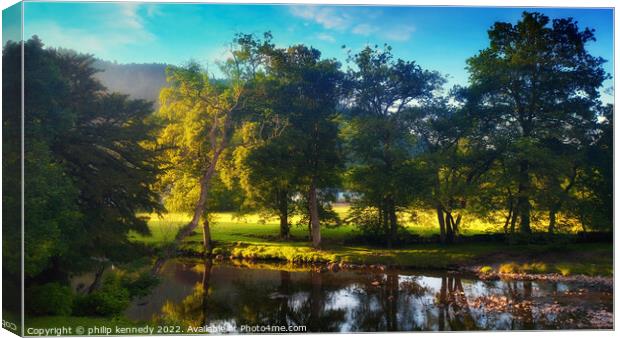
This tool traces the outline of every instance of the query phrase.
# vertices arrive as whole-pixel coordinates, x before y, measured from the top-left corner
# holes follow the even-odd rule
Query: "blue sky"
[[[517,22],[524,8],[443,7],[327,6],[297,5],[257,5],[130,3],[60,3],[26,2],[24,12],[25,38],[36,34],[49,46],[69,48],[94,54],[103,59],[120,62],[157,62],[181,64],[191,59],[213,66],[215,60],[225,58],[227,46],[236,32],[260,34],[268,30],[272,31],[276,45],[303,43],[318,48],[327,57],[334,57],[344,61],[347,53],[340,47],[344,44],[355,51],[368,44],[390,44],[398,57],[418,62],[423,67],[449,75],[449,84],[467,84],[466,60],[488,45],[487,30],[496,21]],[[537,8],[552,18],[572,16],[582,26],[596,29],[597,41],[589,44],[588,48],[592,54],[609,60],[605,67],[608,72],[613,73],[613,13],[611,9]],[[608,80],[606,87],[613,84]]]

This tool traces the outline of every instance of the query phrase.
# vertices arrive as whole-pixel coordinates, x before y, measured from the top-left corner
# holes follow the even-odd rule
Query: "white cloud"
[[[313,21],[327,29],[336,29],[341,30],[350,26],[351,22],[351,18],[348,14],[340,13],[335,9],[330,7],[322,7],[310,5],[306,6],[291,6],[290,10],[293,15],[304,19]]]
[[[336,42],[336,40],[332,35],[325,33],[319,33],[317,36],[318,39],[324,41],[332,43]]]
[[[395,26],[387,30],[382,30],[382,36],[388,40],[397,41],[408,41],[415,30],[415,27],[411,25],[401,25],[399,26]]]
[[[129,28],[138,29],[142,29],[144,28],[142,19],[138,13],[138,5],[140,4],[134,3],[119,3],[120,9],[120,14],[117,18],[119,24],[125,26]]]
[[[146,8],[146,14],[148,17],[152,17],[156,16],[164,14],[163,13],[160,8],[157,4],[144,4],[144,5]]]
[[[364,36],[373,36],[390,41],[404,42],[410,39],[415,29],[414,25],[379,21],[382,13],[378,11],[364,9],[355,11],[356,15],[352,15],[343,11],[335,7],[311,5],[290,6],[291,15],[307,20],[302,24],[306,25],[311,22],[321,25],[324,29],[342,31],[349,31],[353,34]],[[321,33],[317,38],[326,41],[332,42],[333,38],[327,34]]]
[[[369,24],[363,23],[365,24],[359,24],[355,26],[352,30],[352,33],[360,35],[367,36],[377,31],[379,29]]]

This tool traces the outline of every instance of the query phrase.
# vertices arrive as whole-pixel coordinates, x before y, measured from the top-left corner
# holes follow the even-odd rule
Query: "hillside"
[[[166,85],[166,79],[165,70],[168,65],[159,63],[145,64],[138,64],[134,63],[128,64],[122,64],[101,60],[97,60],[93,66],[101,71],[94,76],[110,91],[127,94],[133,98],[149,100],[157,103],[160,89]]]

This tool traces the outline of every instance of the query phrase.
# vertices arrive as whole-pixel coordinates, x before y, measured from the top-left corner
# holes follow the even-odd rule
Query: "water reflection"
[[[356,271],[325,272],[309,271],[290,271],[290,267],[266,266],[250,268],[226,264],[214,264],[211,260],[201,261],[169,261],[162,270],[162,282],[151,295],[132,304],[126,315],[134,320],[152,320],[163,323],[197,327],[218,325],[234,332],[242,325],[305,325],[310,332],[352,332],[438,330],[543,329],[596,328],[590,319],[593,311],[612,313],[612,293],[602,290],[590,290],[584,294],[574,293],[580,286],[560,283],[521,281],[484,281],[456,274],[421,273],[393,270],[382,272]]]

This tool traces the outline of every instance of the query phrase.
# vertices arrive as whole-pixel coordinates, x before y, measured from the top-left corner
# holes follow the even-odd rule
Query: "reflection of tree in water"
[[[288,313],[292,324],[301,325],[306,325],[309,332],[315,332],[338,331],[345,320],[345,309],[340,309],[328,308],[326,305],[330,303],[335,292],[341,288],[339,284],[325,282],[332,277],[328,274],[313,271],[308,273],[309,278],[304,283],[310,282],[309,288],[305,289],[310,291],[303,294],[305,297],[299,302],[299,306]],[[302,295],[302,293],[297,294]]]
[[[534,286],[532,281],[523,281],[509,280],[500,282],[499,290],[495,289],[495,293],[480,297],[473,301],[477,301],[481,306],[481,310],[487,317],[488,326],[485,329],[505,329],[518,330],[551,329],[557,327],[544,316],[537,316],[536,310],[544,309],[547,304],[542,303],[538,304],[533,296],[533,292]],[[556,286],[552,286],[552,291]]]
[[[529,330],[534,329],[534,320],[532,310],[532,291],[533,289],[531,281],[518,282],[516,281],[509,281],[505,283],[506,287],[505,291],[508,297],[512,302],[513,306],[510,307],[510,311],[512,315],[511,329],[522,329]],[[518,288],[520,283],[522,283],[522,288]]]
[[[210,277],[213,263],[211,259],[204,260],[204,268],[201,281],[194,285],[193,292],[179,303],[168,302],[163,306],[160,317],[156,319],[162,323],[198,327],[203,326],[208,323],[209,305],[208,299],[209,291]]]
[[[372,275],[363,284],[359,285],[359,290],[355,294],[358,301],[358,306],[352,310],[352,314],[351,331],[394,331],[415,330],[419,329],[416,324],[413,312],[415,310],[413,304],[421,299],[428,291],[413,279],[401,282],[399,276],[396,272],[388,272],[386,275],[378,274]]]
[[[299,272],[220,268],[217,271],[217,287],[213,285],[211,261],[204,261],[202,278],[194,287],[191,294],[178,303],[167,303],[162,309],[161,322],[197,326],[226,322],[238,325],[305,325],[310,332],[334,331],[394,331],[439,330],[516,329],[557,328],[569,318],[564,314],[545,316],[544,307],[554,304],[537,301],[538,305],[533,306],[533,282],[504,281],[485,284],[483,289],[488,291],[468,300],[460,276],[456,275],[444,275],[440,277],[440,288],[432,290],[420,285],[418,277],[400,277],[396,272],[355,274],[345,272],[339,273]]]
[[[437,310],[437,320],[438,330],[442,331],[447,330],[475,330],[479,328],[470,311],[462,283],[461,278],[456,276],[442,276],[440,290],[436,300]]]
[[[241,277],[233,280],[230,285],[233,291],[218,294],[209,289],[211,272],[212,264],[210,260],[205,262],[202,281],[196,284],[191,294],[178,304],[168,303],[163,307],[160,320],[169,323],[180,323],[184,325],[199,326],[207,325],[219,320],[228,321],[233,320],[238,325],[306,325],[308,330],[312,332],[329,331],[337,331],[344,319],[344,310],[334,309],[326,309],[325,305],[329,302],[329,284],[323,285],[322,281],[324,274],[313,272],[307,273],[308,279],[291,282],[291,273],[287,271],[279,271],[279,280],[267,281],[263,279],[255,280]]]

